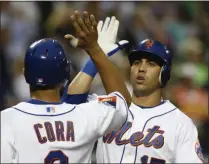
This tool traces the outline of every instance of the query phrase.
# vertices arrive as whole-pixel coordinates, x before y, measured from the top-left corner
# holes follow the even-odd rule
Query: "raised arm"
[[[66,101],[70,103],[74,103],[78,104],[86,101],[91,84],[94,78],[98,71],[92,60],[91,61],[91,57],[84,65],[80,72],[78,73],[71,83],[67,86],[66,87],[65,92],[63,97],[63,101]],[[99,21],[98,26],[97,24],[98,36],[98,42],[100,46],[107,56],[110,57],[115,54],[116,54],[116,52],[128,45],[129,42],[127,40],[123,40],[117,43],[116,42],[119,25],[119,22],[114,15],[113,17],[112,15],[111,20],[108,16],[103,24],[103,21]]]
[[[116,67],[114,65],[108,58],[103,51],[99,45],[97,41],[98,39],[97,24],[94,16],[92,14],[89,18],[88,12],[84,12],[84,17],[83,21],[79,13],[79,12],[76,11],[74,15],[70,16],[73,23],[76,33],[78,39],[74,41],[74,37],[71,35],[66,35],[65,38],[70,40],[72,44],[76,47],[83,48],[89,55],[92,60],[96,66],[100,75],[104,86],[107,93],[110,93],[116,91],[120,92],[124,97],[129,105],[130,105],[131,101],[131,97],[125,85],[125,83]]]

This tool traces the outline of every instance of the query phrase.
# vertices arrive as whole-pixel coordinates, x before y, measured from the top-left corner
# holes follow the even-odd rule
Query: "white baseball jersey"
[[[100,163],[149,163],[153,164],[162,163],[203,163],[203,157],[198,139],[198,134],[197,130],[195,126],[189,118],[172,104],[168,101],[164,101],[159,105],[152,108],[143,108],[136,105],[132,103],[129,109],[129,114],[127,123],[118,131],[113,131],[112,133],[108,133],[103,137],[99,139],[97,149],[97,162]]]
[[[96,100],[91,102],[78,105],[72,105],[64,103],[56,104],[48,104],[48,103],[36,100],[31,100],[28,102],[23,102],[13,107],[7,109],[1,112],[1,162],[4,163],[12,163],[10,162],[19,163],[53,163],[54,161],[64,163],[87,163],[91,162],[91,155],[95,142],[106,133],[120,129],[126,121],[128,110],[127,105],[123,97],[119,93],[115,92],[107,96],[98,96]]]

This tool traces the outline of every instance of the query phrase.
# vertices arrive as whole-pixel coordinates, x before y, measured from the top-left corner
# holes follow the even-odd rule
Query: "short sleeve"
[[[116,131],[120,129],[123,125],[126,122],[127,118],[128,107],[125,100],[121,94],[117,92],[115,92],[111,93],[111,94],[103,96],[98,96],[94,95],[94,97],[92,101],[88,103],[88,109],[84,111],[89,112],[86,115],[91,123],[93,124],[89,126],[95,127],[94,128],[98,136],[100,137],[107,133],[107,132]],[[82,108],[85,108],[85,105],[83,105]]]
[[[200,144],[198,138],[198,133],[197,129],[193,123],[192,122],[185,124],[181,124],[179,127],[180,130],[179,130],[176,142],[177,142],[176,153],[175,163],[203,163],[204,160]]]

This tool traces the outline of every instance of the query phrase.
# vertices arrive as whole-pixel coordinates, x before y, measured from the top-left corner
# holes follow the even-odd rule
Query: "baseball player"
[[[92,102],[79,105],[73,105],[61,102],[59,95],[59,91],[64,82],[69,77],[70,69],[64,50],[57,40],[49,39],[42,39],[33,43],[28,49],[25,56],[24,73],[26,81],[30,86],[31,99],[26,102],[22,102],[1,112],[1,163],[43,163],[50,164],[55,162],[66,163],[89,163],[91,160],[91,154],[95,141],[100,137],[114,130],[119,130],[127,120],[127,110],[131,100],[130,96],[124,82],[116,69],[106,56],[96,41],[98,37],[96,26],[97,24],[94,16],[84,12],[83,20],[78,12],[76,12],[70,17],[78,38],[78,47],[85,49],[88,54],[97,67],[103,79],[103,83],[107,92],[109,95],[99,96]],[[69,35],[65,37],[68,39],[72,36]],[[115,81],[120,78],[120,83]],[[110,76],[113,80],[109,80]]]
[[[191,119],[182,112],[168,100],[164,100],[162,96],[162,90],[166,85],[170,78],[170,74],[172,65],[172,56],[168,49],[161,42],[149,39],[146,39],[139,43],[139,45],[130,53],[128,57],[131,67],[130,78],[133,89],[132,98],[132,103],[129,110],[127,123],[119,130],[108,133],[98,140],[97,149],[97,162],[100,163],[167,163],[203,163],[203,157],[200,144],[198,140],[198,133],[196,128]],[[73,81],[68,88],[68,94],[72,100],[88,91],[90,84],[85,83],[85,86],[75,86]],[[82,70],[75,79],[81,79],[90,82],[93,80],[94,76]],[[109,31],[105,29],[103,32],[107,37],[111,30]],[[89,101],[95,98],[91,96],[87,98]],[[80,93],[76,92],[76,87],[79,87]],[[87,69],[90,67],[85,65],[84,68]],[[115,51],[110,48],[110,52]],[[91,69],[95,69],[92,65]],[[76,94],[74,98],[72,94]],[[107,19],[108,23],[110,19]],[[84,98],[83,101],[87,101]]]

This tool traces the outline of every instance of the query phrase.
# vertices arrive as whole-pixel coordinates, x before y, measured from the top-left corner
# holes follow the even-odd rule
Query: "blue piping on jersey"
[[[113,93],[122,99],[125,103],[126,109],[126,119],[124,123],[121,127],[122,128],[126,123],[128,119],[128,112],[129,108],[128,108],[126,100],[118,94],[117,93]]]
[[[143,133],[147,123],[152,119],[158,117],[165,115],[171,112],[172,112],[178,108],[175,108],[167,112],[160,115],[157,115],[150,118],[145,122],[142,132]],[[127,145],[124,145],[123,151],[120,162],[121,164],[122,162],[125,150],[125,146]],[[136,149],[134,163],[136,162],[137,153],[137,149],[138,147],[137,145]]]
[[[131,115],[133,120],[134,120],[134,116],[130,109],[128,109]]]
[[[120,163],[122,162],[123,156],[125,151],[125,147],[126,145],[125,143],[123,150],[122,157]],[[128,109],[131,115],[133,120],[134,120],[134,116],[130,109]]]
[[[146,126],[146,125],[151,119],[165,115],[176,110],[178,108],[175,108],[167,112],[160,115],[154,116],[150,118],[145,122],[142,132],[144,132],[144,130]],[[138,147],[137,145],[136,150],[134,162],[134,164],[135,164],[137,156],[137,151]]]
[[[15,109],[26,114],[32,115],[35,116],[51,116],[51,117],[63,115],[68,113],[72,111],[77,107],[75,105],[71,110],[60,114],[53,115],[49,115],[43,114],[44,115],[40,114],[35,114],[23,111],[17,108],[13,107]]]
[[[27,102],[28,103],[40,105],[46,105],[50,104],[51,105],[55,105],[62,104],[62,102],[47,102],[35,99],[31,99],[25,102]]]
[[[123,148],[122,156],[121,157],[120,164],[122,163],[124,153],[125,151],[125,149],[126,143]]]
[[[149,107],[142,106],[135,104],[137,106],[143,109],[145,109],[150,108],[148,109],[153,108],[154,108],[163,104],[167,101],[163,100],[160,102],[161,103],[155,106]]]
[[[134,116],[130,109],[128,109],[131,115],[133,120],[134,120]],[[123,156],[125,149],[125,145],[126,145],[125,143],[123,150],[122,157],[123,157]],[[121,159],[120,163],[121,163],[123,158],[122,159],[121,157]],[[122,127],[123,127],[123,126],[122,125]]]

